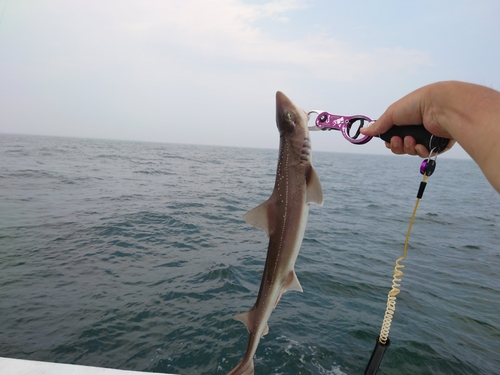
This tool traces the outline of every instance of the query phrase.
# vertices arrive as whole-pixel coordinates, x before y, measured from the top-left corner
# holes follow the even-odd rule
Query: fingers
[[[417,155],[423,158],[429,157],[429,152],[424,145],[417,144],[414,138],[410,136],[405,137],[404,140],[399,137],[395,136],[391,138],[391,143],[386,142],[386,147],[390,149],[393,153],[398,154],[402,154]]]
[[[400,137],[395,136],[391,138],[391,143],[386,142],[386,147],[396,154],[402,154],[417,155],[423,158],[429,157],[429,152],[425,146],[421,144],[417,144],[413,137],[409,136],[405,137],[403,141]],[[444,153],[452,147],[456,142],[455,140],[450,140],[448,145],[444,151],[440,152],[440,154]]]

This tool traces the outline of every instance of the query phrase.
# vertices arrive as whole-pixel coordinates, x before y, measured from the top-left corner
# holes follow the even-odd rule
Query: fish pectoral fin
[[[321,184],[318,176],[314,168],[313,169],[312,165],[308,172],[308,175],[306,180],[307,184],[306,193],[307,191],[306,203],[314,203],[320,206],[323,206],[324,201]]]
[[[242,218],[249,224],[253,226],[261,229],[265,232],[268,237],[270,236],[271,229],[269,225],[269,217],[271,214],[270,210],[272,209],[271,198],[260,205],[249,211]]]
[[[303,290],[297,277],[294,270],[292,270],[289,274],[287,279],[283,286],[283,293],[292,290],[297,290],[295,291],[303,292]]]

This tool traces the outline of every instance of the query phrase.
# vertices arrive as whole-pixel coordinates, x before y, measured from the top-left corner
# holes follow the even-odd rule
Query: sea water
[[[243,358],[248,338],[245,326],[231,317],[254,306],[267,252],[267,238],[261,230],[248,226],[241,218],[245,212],[266,200],[273,190],[278,150],[249,149],[1,134],[0,139],[0,356],[124,369],[187,374],[225,374]],[[402,255],[405,236],[420,181],[420,158],[313,152],[313,160],[322,184],[325,201],[324,207],[312,205],[303,243],[295,269],[304,291],[286,293],[269,319],[270,333],[262,339],[255,358],[255,374],[362,374],[379,333],[396,258]],[[489,185],[473,161],[448,159],[439,157],[418,210],[410,240],[403,279],[390,336],[392,343],[383,360],[378,374],[499,374],[500,370],[500,197]]]

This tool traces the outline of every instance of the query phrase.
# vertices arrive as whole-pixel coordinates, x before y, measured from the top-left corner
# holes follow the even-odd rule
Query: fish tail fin
[[[249,358],[248,361],[245,357],[234,369],[230,371],[227,375],[254,375],[254,367],[253,358]]]

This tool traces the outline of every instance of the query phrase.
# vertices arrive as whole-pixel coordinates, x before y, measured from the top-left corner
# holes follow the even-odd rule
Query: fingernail
[[[405,148],[409,148],[410,146],[410,142],[408,140],[404,140],[404,144]]]
[[[399,148],[399,141],[397,140],[393,140],[391,141],[392,143],[392,147],[397,148]]]

